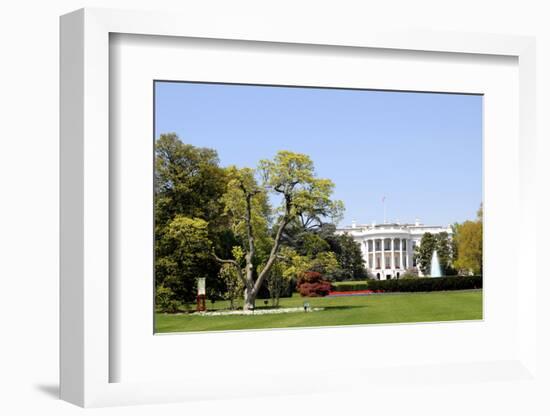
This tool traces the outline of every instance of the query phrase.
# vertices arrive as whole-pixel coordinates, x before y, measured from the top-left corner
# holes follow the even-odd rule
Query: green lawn
[[[320,298],[303,298],[298,295],[289,298],[281,299],[280,307],[291,307],[302,306],[307,299],[311,307],[322,307],[326,310],[315,312],[249,316],[201,316],[190,314],[156,314],[156,332],[183,332],[299,327],[328,326],[362,324],[395,323],[464,320],[482,320],[482,290],[469,290],[467,291],[452,291],[421,293],[393,293],[363,296]],[[226,301],[207,305],[209,310],[227,308]],[[257,308],[265,307],[263,300],[258,300],[256,304]]]

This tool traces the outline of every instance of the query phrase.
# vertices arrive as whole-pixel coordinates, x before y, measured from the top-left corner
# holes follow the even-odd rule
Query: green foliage
[[[273,160],[261,160],[257,172],[249,168],[238,169],[234,167],[228,169],[228,179],[227,191],[221,199],[225,207],[224,212],[229,220],[233,232],[240,238],[242,251],[244,255],[245,300],[244,309],[252,309],[258,293],[278,258],[281,242],[285,228],[302,215],[336,218],[341,212],[343,203],[329,199],[334,186],[330,180],[316,178],[312,160],[306,155],[285,151],[279,151]],[[303,250],[317,253],[325,248],[319,248],[320,240],[306,236]],[[272,210],[268,202],[268,195],[271,191],[280,197],[281,205]],[[319,261],[324,267],[332,267],[330,256],[322,256]],[[256,179],[256,174],[261,178],[261,185]],[[237,259],[219,259],[226,262]]]
[[[343,202],[329,199],[335,186],[331,180],[316,177],[313,163],[309,156],[288,151],[279,151],[273,160],[261,160],[259,166],[259,171],[266,189],[283,197],[283,202],[278,210],[279,214],[286,218],[287,223],[299,216],[303,215],[320,218],[329,218],[333,221],[340,219],[343,211]]]
[[[161,312],[174,313],[178,311],[179,307],[179,302],[175,299],[175,295],[171,289],[162,285],[157,287],[155,299],[155,305],[157,310]]]
[[[333,283],[334,289],[336,291],[340,291],[344,292],[347,291],[354,291],[365,290],[370,289],[369,282],[365,281],[344,281],[342,282],[337,282]]]
[[[460,274],[482,274],[483,270],[483,207],[481,204],[477,214],[477,219],[474,221],[467,221],[461,224],[455,224],[454,229],[454,245],[456,249],[456,254],[454,258],[453,264]]]
[[[324,252],[320,253],[316,256],[302,256],[292,249],[284,246],[281,250],[279,257],[279,262],[284,269],[283,274],[287,279],[298,279],[305,273],[311,271],[317,272],[330,279],[330,276],[339,270],[339,265],[335,255],[333,252]]]
[[[369,289],[374,291],[379,290],[386,292],[425,292],[449,290],[455,290],[478,289],[482,288],[482,276],[450,276],[452,277],[430,278],[402,279],[380,280],[369,281]]]
[[[466,274],[470,273],[477,274],[481,274],[483,267],[483,226],[481,221],[467,221],[457,227],[457,233],[455,237],[458,251],[458,255],[454,265],[461,274]]]
[[[266,280],[267,288],[269,292],[269,296],[271,300],[271,305],[278,308],[281,295],[287,293],[293,279],[285,276],[284,269],[284,263],[280,261],[276,261],[269,271],[268,276]]]
[[[235,237],[228,227],[227,220],[223,216],[223,206],[220,200],[226,189],[228,179],[224,169],[220,168],[215,150],[199,148],[182,143],[175,134],[162,134],[155,143],[155,283],[157,288],[163,286],[172,290],[176,299],[181,302],[192,302],[196,295],[195,279],[199,276],[208,277],[207,296],[213,299],[219,297],[223,289],[223,283],[217,278],[219,265],[206,255],[211,246],[216,247],[217,252],[224,255],[230,251],[235,242]],[[189,226],[192,232],[188,238],[186,233]],[[208,250],[197,255],[196,250]],[[198,220],[205,221],[199,225]]]
[[[173,291],[175,297],[181,301],[193,301],[196,295],[196,278],[202,276],[206,263],[210,261],[209,255],[211,243],[208,237],[208,224],[205,220],[177,215],[168,225],[165,232],[157,243],[158,247],[165,252],[170,252],[171,256],[164,256],[156,258],[156,274],[157,286],[163,286]]]
[[[328,243],[318,235],[315,233],[307,232],[301,233],[301,238],[296,242],[298,243],[296,249],[300,254],[305,256],[314,257],[330,250],[330,247]]]
[[[173,134],[162,134],[155,144],[155,208],[156,224],[161,226],[167,223],[176,215],[182,215],[193,218],[201,218],[209,222],[217,220],[224,209],[218,201],[225,191],[227,179],[224,170],[220,168],[217,153],[213,149],[199,148],[181,142],[177,136]]]
[[[303,221],[304,216],[290,223],[288,226],[283,239],[284,244],[295,250],[298,254],[312,259],[326,252],[331,252],[335,255],[338,267],[327,272],[322,273],[332,281],[357,280],[369,278],[364,262],[359,244],[349,235],[335,235],[335,225],[318,221],[311,222],[308,220]]]
[[[316,256],[311,259],[311,263],[309,269],[310,271],[314,271],[319,273],[329,280],[340,270],[340,266],[336,257],[335,253],[331,252],[322,252]]]
[[[418,265],[424,275],[430,275],[430,264],[433,253],[436,247],[437,241],[434,235],[428,232],[422,236],[420,245],[416,247],[414,255],[416,259]]]
[[[230,308],[231,310],[235,309],[235,300],[239,298],[243,295],[244,283],[241,278],[240,278],[234,265],[228,264],[223,264],[220,269],[219,276],[221,280],[225,283],[226,291],[224,294],[224,298],[230,302]]]
[[[211,298],[217,298],[223,290],[223,283],[217,277],[220,266],[207,255],[212,245],[220,255],[227,255],[236,241],[223,214],[222,196],[226,189],[228,179],[225,170],[219,167],[218,157],[214,150],[195,147],[181,142],[175,134],[162,134],[155,143],[155,282],[157,288],[164,287],[172,290],[175,298],[181,302],[193,302],[196,295],[195,279],[200,276],[207,277],[207,295]],[[186,234],[190,229],[191,235]]]
[[[452,255],[452,239],[447,232],[442,232],[435,235],[436,241],[436,248],[438,255],[442,272],[446,276],[455,275],[456,273],[452,265],[453,260]]]
[[[423,235],[421,241],[420,246],[417,246],[414,254],[421,270],[423,274],[429,276],[431,271],[430,269],[432,256],[434,251],[437,251],[443,275],[452,275],[456,274],[452,266],[452,240],[447,232],[442,232],[434,235],[428,232]]]
[[[331,249],[335,253],[339,266],[339,270],[331,276],[337,281],[354,280],[361,280],[369,278],[365,265],[360,246],[351,236],[346,234],[338,235],[329,232],[335,228],[332,224],[324,227],[323,234]]]
[[[266,256],[272,244],[272,240],[269,234],[269,226],[271,210],[268,200],[267,192],[257,183],[254,170],[247,168],[240,169],[233,166],[227,168],[227,175],[229,179],[227,186],[226,191],[220,200],[224,206],[224,214],[228,219],[233,233],[240,238],[243,254],[250,250],[248,238],[249,231],[254,239],[254,247],[255,251],[254,255]]]

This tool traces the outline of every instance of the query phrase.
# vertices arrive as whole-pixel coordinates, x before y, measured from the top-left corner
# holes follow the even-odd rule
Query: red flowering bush
[[[297,282],[297,289],[301,296],[306,297],[323,297],[328,295],[332,289],[332,285],[328,280],[324,279],[322,275],[317,272],[309,271],[301,274]]]

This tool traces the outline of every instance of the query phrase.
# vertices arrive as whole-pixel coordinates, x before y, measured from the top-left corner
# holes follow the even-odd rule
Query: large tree
[[[456,254],[453,264],[460,274],[482,274],[483,270],[483,207],[481,204],[477,214],[477,219],[474,221],[466,221],[461,224],[456,224],[454,230],[454,241],[456,249]]]
[[[227,182],[224,169],[219,166],[219,161],[216,150],[197,147],[181,142],[177,134],[161,134],[155,145],[155,214],[157,224],[162,225],[167,223],[177,214],[193,218],[200,218],[210,223],[220,218],[223,208],[219,201],[225,190]]]
[[[284,231],[291,222],[301,217],[329,217],[342,207],[342,202],[330,200],[334,185],[331,180],[316,177],[312,160],[307,155],[280,150],[272,160],[261,160],[257,170],[232,168],[229,172],[230,178],[224,198],[226,213],[231,221],[233,228],[245,236],[242,246],[242,263],[236,258],[224,259],[214,255],[219,262],[234,265],[244,283],[244,310],[254,309],[256,297],[263,283],[277,259]],[[263,241],[266,235],[270,236],[270,249],[266,252],[265,261],[256,260],[258,243]],[[267,201],[268,194],[273,194],[281,203],[271,210]],[[263,264],[257,270],[254,265]],[[270,227],[271,233],[264,232]]]
[[[433,253],[437,246],[437,239],[432,233],[426,232],[422,237],[420,245],[416,246],[414,255],[417,263],[420,269],[424,275],[430,275],[430,270],[431,260]]]
[[[176,228],[184,226],[183,217],[197,225],[199,219],[204,221],[201,225],[201,240],[203,230],[206,234],[206,238],[220,255],[227,255],[235,243],[235,238],[228,226],[228,220],[222,215],[224,207],[220,199],[226,191],[228,179],[225,170],[220,167],[216,151],[183,143],[175,134],[162,134],[155,143],[155,279],[158,291],[162,287],[169,289],[174,301],[188,302],[193,300],[196,290],[195,277],[207,277],[207,289],[211,298],[222,293],[225,289],[223,281],[218,278],[219,264],[209,256],[193,262],[193,271],[194,277],[189,274],[184,263],[195,256],[193,245],[183,243],[174,237]],[[181,237],[185,237],[185,233],[179,233]]]
[[[335,227],[333,224],[324,224],[319,234],[325,239],[334,253],[339,264],[339,271],[333,275],[333,280],[362,280],[368,278],[368,276],[360,246],[350,235],[346,234],[337,235],[334,233]]]
[[[158,243],[161,249],[169,249],[171,255],[156,259],[156,281],[157,287],[168,288],[179,301],[192,301],[196,294],[196,277],[206,277],[204,264],[209,261],[209,253],[211,249],[211,242],[208,237],[207,222],[197,218],[190,218],[178,215],[169,223],[162,239]]]

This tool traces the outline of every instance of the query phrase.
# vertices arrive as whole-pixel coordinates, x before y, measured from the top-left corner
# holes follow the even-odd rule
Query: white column
[[[368,239],[364,239],[366,240],[363,240],[361,250],[362,248],[363,257],[365,261],[367,267],[368,269]]]
[[[396,267],[395,262],[395,238],[392,237],[391,240],[391,246],[390,244],[391,252],[391,269],[394,270],[395,270]]]
[[[381,247],[380,253],[381,257],[381,263],[382,275],[385,276],[385,261],[384,242],[384,238],[380,239],[381,243],[380,247]]]
[[[376,268],[376,255],[375,242],[375,238],[371,239],[372,243],[372,251],[373,259],[372,266],[373,272]]]
[[[366,261],[367,265],[367,268],[372,269],[372,265],[370,262],[370,258],[371,252],[369,252],[369,241],[372,241],[369,239],[367,239],[365,245],[366,243],[366,249],[367,257]]]
[[[401,253],[402,269],[405,270],[408,268],[407,265],[407,250],[408,244],[406,244],[406,239],[402,239],[401,242]]]
[[[376,251],[377,253],[376,247],[376,243],[377,239],[375,239],[377,238],[373,239],[373,250],[375,257],[376,255]],[[380,268],[382,264],[382,259],[380,262]],[[376,267],[379,271],[381,269],[377,267]],[[375,260],[375,264],[376,266],[376,262]]]

